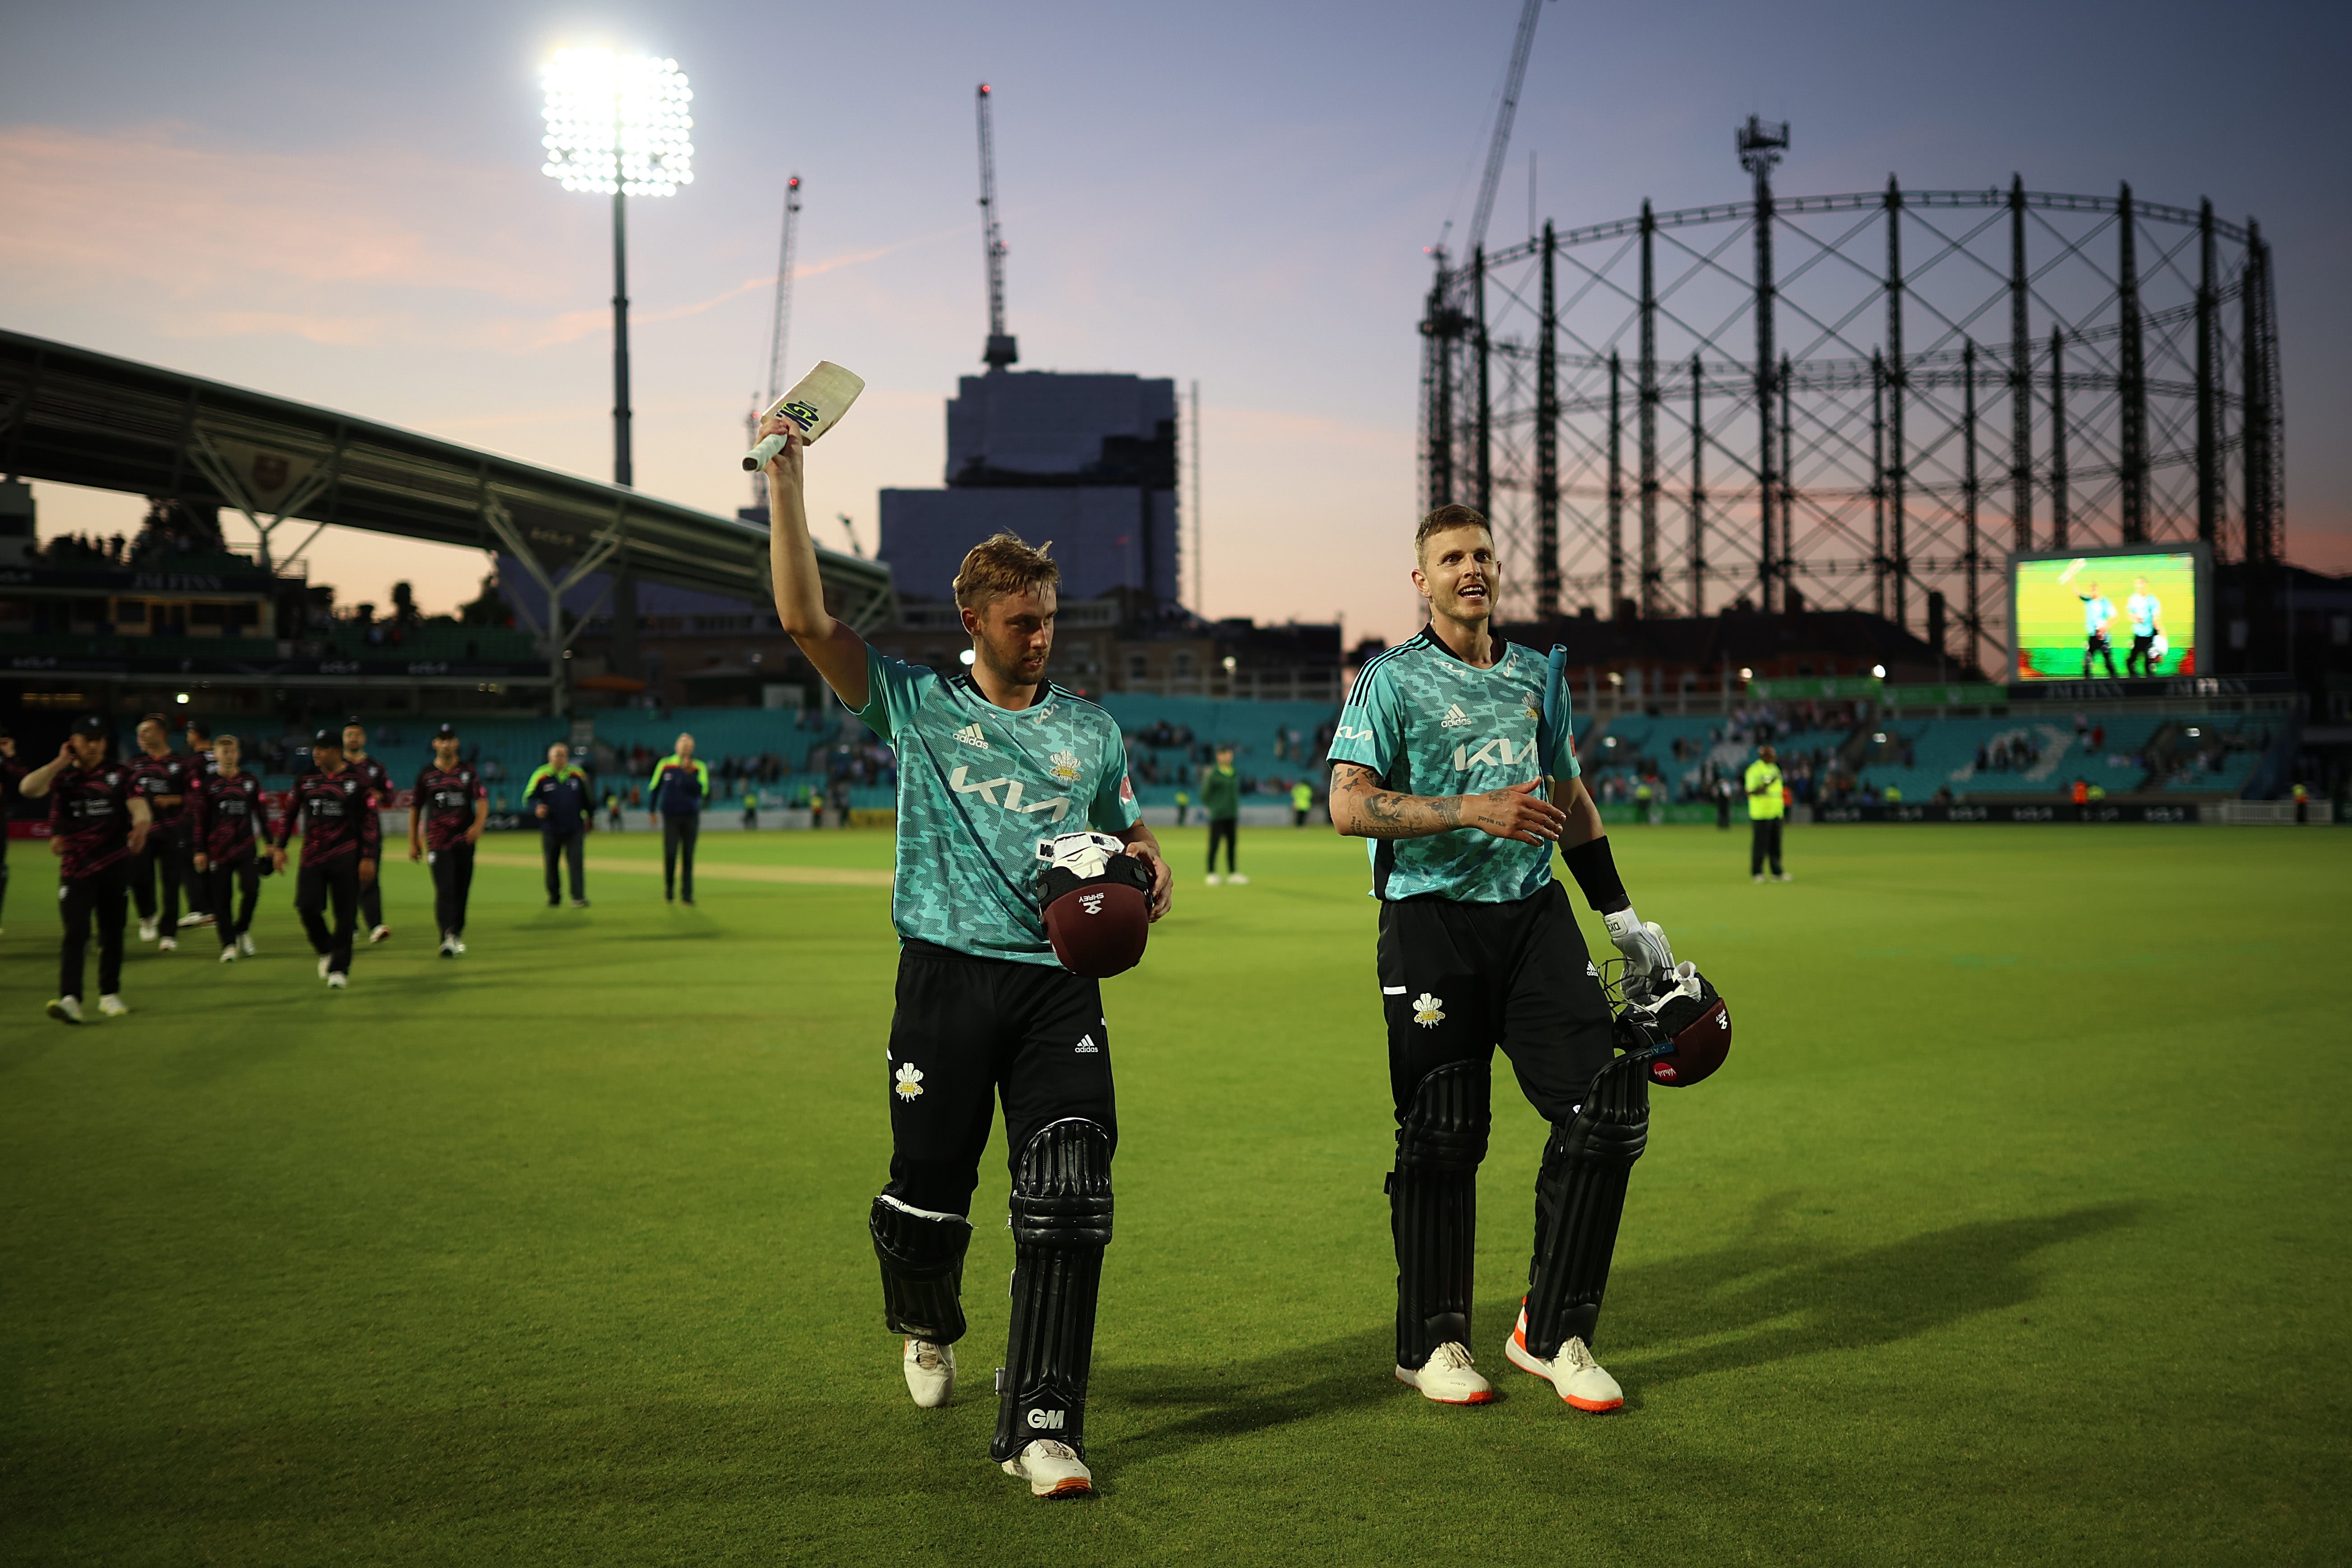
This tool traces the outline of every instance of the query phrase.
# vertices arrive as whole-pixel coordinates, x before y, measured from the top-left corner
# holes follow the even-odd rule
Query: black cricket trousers
[[[462,841],[447,848],[428,851],[427,858],[435,886],[436,927],[446,936],[463,936],[477,845]]]
[[[1769,860],[1771,873],[1777,876],[1782,873],[1781,835],[1783,818],[1753,820],[1751,843],[1751,875],[1762,874]]]
[[[203,876],[222,947],[231,947],[248,929],[258,900],[259,865],[257,852],[248,852],[226,863],[210,862]],[[232,918],[233,895],[241,892],[241,907]]]
[[[141,920],[158,919],[160,936],[175,937],[182,899],[183,872],[187,852],[170,828],[159,827],[152,830],[142,848],[132,857],[130,886]],[[194,898],[190,898],[191,914],[194,913]]]
[[[1209,823],[1207,870],[1213,874],[1215,869],[1217,850],[1222,841],[1225,852],[1227,874],[1232,873],[1235,868],[1235,857],[1238,819],[1212,819]]]
[[[64,927],[59,972],[59,997],[81,998],[85,964],[85,952],[95,918],[99,950],[99,994],[119,994],[129,904],[130,862],[126,859],[83,877],[59,880],[59,901]]]
[[[561,897],[560,869],[568,864],[572,900],[584,903],[584,840],[586,831],[584,825],[567,830],[542,828],[542,845],[546,893],[550,905],[557,904]]]
[[[698,816],[665,814],[663,818],[663,867],[666,900],[679,892],[689,904],[693,901],[693,863],[699,822]]]
[[[297,874],[296,908],[313,951],[328,957],[330,971],[348,973],[351,965],[360,884],[356,857],[347,857],[320,866],[302,865]],[[334,923],[331,932],[324,916],[331,903]]]

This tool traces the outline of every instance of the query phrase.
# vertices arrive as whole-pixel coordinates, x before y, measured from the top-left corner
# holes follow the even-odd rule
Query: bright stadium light
[[[605,49],[560,50],[543,71],[546,162],[542,172],[560,181],[566,190],[593,193],[669,196],[692,181],[691,91],[675,59],[616,56]]]
[[[611,195],[614,203],[614,483],[633,486],[627,345],[627,295],[625,284],[625,202],[628,196],[670,196],[692,181],[691,90],[675,60],[595,49],[561,49],[543,69],[545,174],[559,181],[566,191]]]

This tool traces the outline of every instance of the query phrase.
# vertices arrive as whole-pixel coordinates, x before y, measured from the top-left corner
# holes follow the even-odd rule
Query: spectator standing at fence
[[[1216,886],[1220,881],[1215,866],[1217,850],[1222,841],[1226,855],[1225,880],[1236,884],[1246,884],[1249,879],[1235,869],[1240,789],[1240,781],[1234,766],[1234,750],[1229,744],[1216,747],[1214,764],[1204,772],[1202,786],[1202,803],[1209,829],[1207,865],[1207,883]]]
[[[572,764],[569,746],[558,741],[550,745],[546,764],[534,771],[526,786],[524,797],[541,830],[548,907],[557,907],[561,901],[560,862],[568,863],[573,908],[585,908],[589,904],[584,893],[584,837],[593,825],[593,788],[585,771]]]
[[[1313,790],[1311,785],[1303,779],[1293,785],[1291,792],[1295,828],[1303,828],[1307,825],[1313,803]]]
[[[1768,745],[1759,747],[1758,760],[1748,766],[1744,781],[1751,825],[1751,879],[1762,883],[1768,861],[1774,880],[1792,880],[1782,867],[1781,831],[1786,810],[1783,779],[1774,747]]]
[[[664,833],[663,862],[666,903],[682,894],[687,905],[693,905],[693,862],[701,810],[711,795],[709,767],[696,760],[694,737],[681,733],[672,754],[656,764],[647,788],[647,804]]]
[[[758,814],[758,797],[755,790],[747,788],[742,799],[743,815],[743,828],[747,831],[755,831],[759,828]]]
[[[1191,797],[1186,790],[1180,789],[1175,792],[1174,802],[1176,816],[1176,826],[1181,828],[1186,825],[1189,810],[1192,803]]]

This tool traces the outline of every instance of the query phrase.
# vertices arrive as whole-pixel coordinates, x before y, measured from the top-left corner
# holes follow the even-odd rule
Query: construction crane
[[[1473,255],[1483,246],[1503,172],[1515,116],[1529,57],[1539,11],[1546,0],[1524,0],[1496,119],[1492,139],[1464,252]]]
[[[756,443],[758,418],[781,397],[788,367],[787,351],[799,214],[801,210],[801,178],[796,172],[789,178],[785,198],[764,397],[756,397],[747,421],[747,434]],[[754,507],[765,507],[767,497],[764,475],[754,474],[752,480]]]
[[[981,173],[980,204],[983,211],[983,235],[988,287],[990,325],[983,359],[992,372],[1018,361],[1016,340],[1006,332],[1004,302],[1003,261],[1007,250],[1001,238],[994,180],[991,101],[991,88],[984,82],[977,88],[976,103]]]

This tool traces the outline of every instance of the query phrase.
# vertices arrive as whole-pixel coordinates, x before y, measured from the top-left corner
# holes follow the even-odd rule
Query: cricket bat
[[[2073,561],[2062,574],[2058,580],[2059,586],[2065,586],[2086,564],[2086,559],[2079,558]]]
[[[831,361],[821,361],[765,413],[781,416],[798,425],[805,443],[812,444],[840,422],[866,384],[855,373]],[[781,433],[768,436],[743,456],[742,466],[745,472],[758,472],[785,446],[787,436]]]

